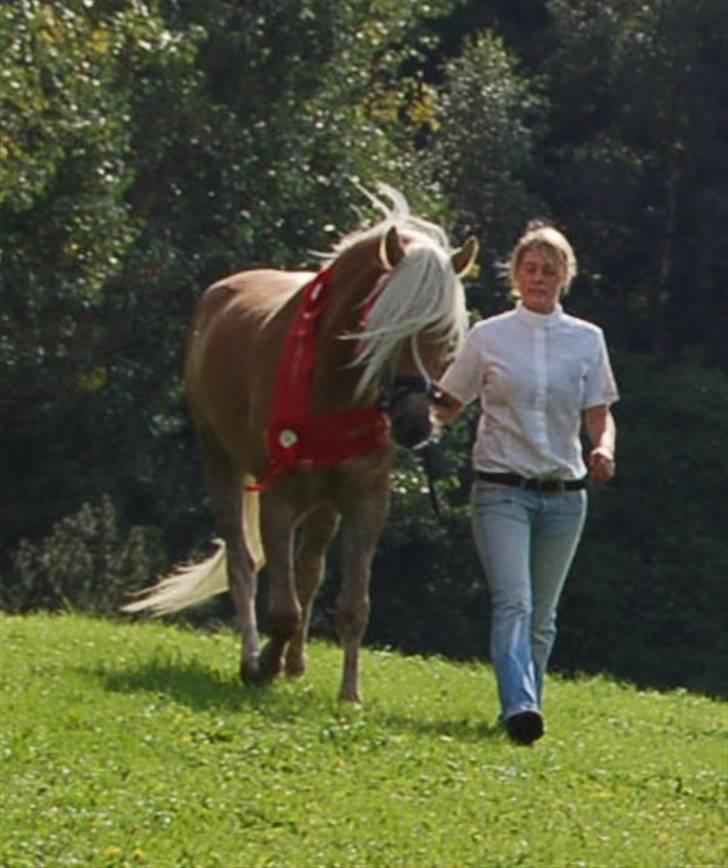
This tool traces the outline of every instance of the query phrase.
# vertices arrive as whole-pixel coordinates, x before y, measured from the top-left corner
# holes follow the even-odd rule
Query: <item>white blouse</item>
[[[532,312],[519,303],[515,309],[477,323],[470,332],[462,349],[440,382],[445,392],[465,405],[479,396],[482,410],[473,451],[473,465],[476,470],[495,472],[514,472],[526,477],[576,479],[587,474],[580,437],[582,411],[593,406],[608,405],[619,399],[602,330],[591,323],[566,314],[559,305],[552,314],[544,315]]]

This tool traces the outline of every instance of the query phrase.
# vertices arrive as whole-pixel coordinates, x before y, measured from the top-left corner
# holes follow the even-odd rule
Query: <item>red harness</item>
[[[305,290],[302,300],[286,339],[274,389],[270,419],[267,430],[269,457],[267,466],[259,482],[245,486],[248,491],[262,491],[277,477],[298,467],[315,468],[333,465],[350,458],[361,456],[384,446],[388,443],[390,426],[387,416],[375,405],[360,406],[312,417],[309,412],[319,319],[327,304],[331,289],[331,268],[321,270]]]

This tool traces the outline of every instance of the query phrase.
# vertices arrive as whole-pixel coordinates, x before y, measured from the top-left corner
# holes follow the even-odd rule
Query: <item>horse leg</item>
[[[289,643],[285,659],[285,671],[288,676],[298,677],[304,674],[306,666],[306,656],[305,652],[312,608],[316,592],[323,578],[326,552],[338,529],[339,523],[339,513],[332,507],[326,506],[317,509],[306,517],[301,526],[301,535],[295,558],[295,579],[298,598],[302,608],[302,621]]]
[[[336,606],[336,623],[344,655],[342,681],[339,695],[341,700],[357,703],[362,701],[359,674],[359,659],[361,642],[368,623],[370,607],[369,592],[371,565],[377,542],[384,526],[389,502],[388,490],[385,485],[376,495],[371,494],[363,498],[346,512],[342,532],[342,582]]]
[[[235,606],[242,639],[240,674],[245,683],[256,683],[260,680],[259,667],[259,637],[256,614],[257,572],[244,537],[243,524],[243,473],[238,469],[213,436],[209,434],[201,437],[204,472],[206,484],[218,533],[226,543],[228,580]]]
[[[260,523],[263,548],[266,556],[266,569],[268,580],[268,626],[269,640],[262,649],[259,660],[259,668],[261,680],[269,681],[279,675],[284,665],[284,655],[288,642],[300,628],[302,621],[302,610],[296,594],[293,564],[293,545],[296,516],[293,507],[283,497],[272,491],[262,493]]]

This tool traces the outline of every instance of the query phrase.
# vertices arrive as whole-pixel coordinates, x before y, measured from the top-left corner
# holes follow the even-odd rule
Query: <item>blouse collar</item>
[[[516,304],[516,314],[520,321],[533,327],[540,327],[549,328],[557,325],[563,315],[563,309],[560,303],[557,302],[554,310],[548,314],[543,314],[535,312],[529,309],[520,301]]]

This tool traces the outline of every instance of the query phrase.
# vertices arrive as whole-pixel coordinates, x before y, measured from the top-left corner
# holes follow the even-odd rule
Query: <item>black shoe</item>
[[[512,716],[505,721],[505,727],[508,734],[511,739],[519,744],[528,745],[541,738],[544,733],[544,723],[542,715],[537,711],[525,711]]]

